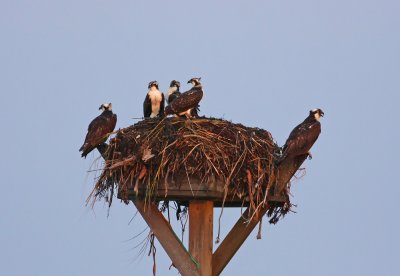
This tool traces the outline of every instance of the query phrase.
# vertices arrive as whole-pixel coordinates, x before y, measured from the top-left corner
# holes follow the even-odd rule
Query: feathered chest
[[[156,105],[160,103],[162,100],[162,95],[160,91],[156,90],[150,90],[148,93],[149,97],[151,101],[152,105]]]

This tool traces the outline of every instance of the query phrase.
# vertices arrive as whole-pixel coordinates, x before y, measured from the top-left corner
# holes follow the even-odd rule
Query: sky
[[[82,160],[78,152],[90,121],[99,114],[99,104],[111,102],[118,117],[117,128],[128,127],[142,115],[142,105],[149,81],[157,80],[164,92],[173,78],[183,83],[193,77],[202,77],[205,95],[201,103],[201,115],[217,117],[268,130],[281,146],[291,130],[307,116],[310,108],[323,108],[322,132],[312,151],[314,159],[305,161],[306,175],[292,183],[292,201],[298,207],[276,225],[263,225],[262,240],[256,240],[256,231],[252,233],[221,275],[365,275],[398,275],[398,256],[400,225],[397,202],[400,187],[397,173],[400,137],[398,108],[400,101],[400,2],[393,0],[215,1],[49,1],[0,0],[0,81],[2,134],[0,138],[3,157],[0,161],[2,199],[0,203],[0,275],[152,275],[152,258],[140,253],[140,242],[146,238],[148,229],[133,205],[125,205],[116,200],[110,210],[100,201],[92,208],[84,204],[94,184],[96,174],[87,172],[101,167],[97,151]],[[178,275],[161,246],[157,245],[157,275]],[[240,209],[224,210],[221,233],[222,239],[240,215]]]

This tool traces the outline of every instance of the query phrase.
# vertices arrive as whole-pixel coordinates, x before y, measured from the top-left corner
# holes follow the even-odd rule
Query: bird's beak
[[[324,112],[320,111],[322,112],[320,114],[322,118],[324,116]]]
[[[191,83],[191,81],[190,79],[187,83],[189,83],[187,84]]]
[[[99,108],[100,111],[103,107],[103,106],[102,104]]]

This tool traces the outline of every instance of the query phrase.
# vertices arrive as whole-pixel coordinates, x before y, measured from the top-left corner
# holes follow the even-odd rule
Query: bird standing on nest
[[[85,157],[95,148],[99,146],[106,141],[111,132],[113,132],[116,125],[117,119],[117,115],[112,112],[112,106],[111,102],[106,104],[102,104],[99,108],[99,110],[104,110],[101,114],[91,121],[88,127],[88,132],[85,139],[84,143],[79,150],[83,154],[80,156]]]
[[[168,105],[165,110],[165,115],[172,115],[174,114],[180,116],[185,116],[189,118],[197,116],[197,110],[199,106],[198,104],[201,100],[203,96],[203,91],[202,86],[200,82],[201,78],[192,78],[187,82],[192,84],[194,86],[190,90],[183,93],[177,98]]]
[[[311,160],[312,156],[310,150],[313,145],[317,139],[321,131],[320,118],[324,116],[324,112],[320,109],[314,109],[309,111],[309,115],[304,121],[293,129],[288,138],[285,144],[282,149],[282,155],[276,163],[279,164],[286,159],[291,159],[298,156],[307,154]]]
[[[158,86],[158,82],[156,81],[151,81],[148,86],[149,90],[145,98],[143,105],[143,113],[145,118],[153,118],[159,116],[163,116],[164,112],[164,94],[159,91]]]

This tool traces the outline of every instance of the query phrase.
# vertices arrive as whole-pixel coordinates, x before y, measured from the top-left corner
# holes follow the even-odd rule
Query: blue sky
[[[157,80],[164,92],[173,78],[184,83],[193,76],[202,76],[205,93],[200,113],[270,130],[278,144],[283,144],[292,128],[304,119],[311,108],[320,107],[325,111],[320,138],[312,150],[314,159],[305,163],[307,173],[302,179],[294,181],[292,190],[296,211],[274,226],[264,224],[262,241],[253,233],[221,275],[397,275],[397,268],[400,226],[396,202],[400,191],[397,173],[400,135],[398,119],[400,64],[400,5],[398,1],[347,0],[329,1],[202,1],[14,1],[2,0],[0,4],[0,89],[2,104],[0,120],[3,127],[1,139],[3,157],[0,162],[2,191],[0,225],[0,275],[152,275],[152,261],[149,256],[137,257],[139,250],[135,247],[146,235],[131,239],[146,227],[133,205],[126,206],[115,201],[108,218],[106,205],[100,202],[92,209],[85,206],[85,201],[94,183],[95,174],[86,172],[93,166],[98,169],[97,152],[81,160],[78,150],[83,141],[88,123],[97,115],[100,103],[111,102],[118,117],[117,128],[125,127],[137,122],[131,118],[142,116],[142,104],[149,80]],[[176,269],[167,270],[171,262],[158,245],[157,258],[158,275],[177,275]],[[240,215],[240,210],[228,210],[223,217],[222,237]]]

